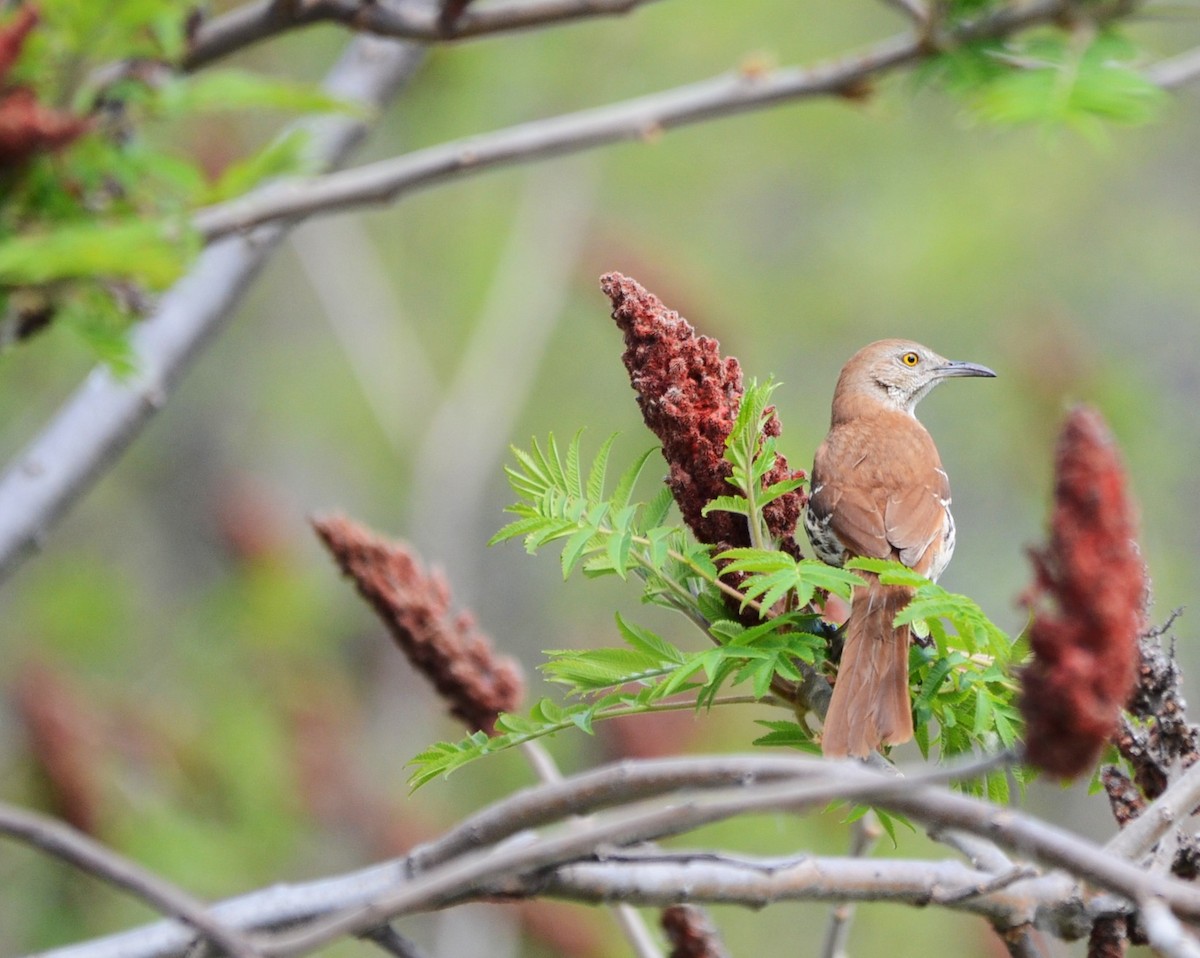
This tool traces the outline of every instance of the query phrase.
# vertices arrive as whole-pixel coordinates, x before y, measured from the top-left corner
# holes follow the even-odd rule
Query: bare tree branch
[[[976,914],[1007,927],[1035,920],[1058,924],[1052,913],[1062,905],[1046,894],[1050,887],[1033,880],[1015,881],[1002,888],[978,891],[991,883],[989,876],[954,860],[932,861],[799,855],[788,858],[758,858],[701,852],[674,851],[647,855],[611,853],[601,861],[568,863],[538,877],[503,879],[488,888],[499,895],[543,894],[580,901],[597,902],[614,897],[642,906],[661,906],[679,900],[683,888],[698,901],[758,908],[783,900],[826,902],[888,902],[915,905],[932,904]]]
[[[978,834],[1048,864],[1067,868],[1077,879],[1059,873],[1029,879],[1019,868],[1002,877],[946,862],[937,868],[956,868],[961,881],[921,887],[924,900],[985,914],[1000,927],[1015,927],[1035,921],[1069,938],[1083,934],[1097,915],[1128,913],[1132,902],[1160,898],[1181,917],[1194,921],[1200,914],[1200,892],[1183,882],[1150,874],[1069,833],[1014,811],[929,785],[937,773],[925,771],[909,778],[884,775],[850,764],[738,756],[623,763],[514,796],[459,826],[459,834],[484,826],[478,840],[448,839],[395,863],[360,874],[289,889],[276,889],[213,908],[224,922],[237,912],[239,920],[259,928],[328,914],[308,926],[274,935],[262,947],[271,955],[299,955],[343,935],[359,933],[389,918],[494,894],[538,893],[558,881],[565,895],[567,876],[583,877],[589,867],[633,862],[693,870],[702,862],[721,864],[728,856],[707,853],[689,861],[662,852],[608,852],[602,862],[590,862],[597,847],[620,846],[681,833],[723,818],[769,810],[800,811],[819,808],[836,798],[888,807],[920,822],[941,822]],[[56,958],[94,958],[119,954],[127,958],[164,954],[162,932],[153,928],[56,953]],[[876,875],[881,863],[842,859],[829,866],[846,878],[846,885],[819,883],[796,897],[864,900],[874,893],[850,888],[854,868]],[[528,827],[562,821],[582,810],[614,806],[613,792],[632,782],[625,802],[636,803],[545,834],[528,834]],[[674,888],[675,899],[727,901],[728,890],[700,882],[694,873]],[[616,870],[610,874],[609,894],[625,894],[630,881],[645,889],[647,879]],[[779,888],[766,885],[781,866],[778,860],[759,870],[753,894],[779,894]],[[1084,911],[1077,878],[1116,891],[1120,897],[1091,896]],[[826,775],[770,782],[770,775],[810,772],[823,763]],[[133,945],[129,936],[154,932],[159,951]],[[643,800],[653,792],[668,801],[647,809]],[[430,865],[437,847],[457,853]],[[735,768],[743,773],[742,784],[730,783]],[[739,858],[727,871],[748,870]],[[497,821],[496,809],[503,809],[508,823]],[[690,787],[680,796],[667,799],[667,793]],[[808,859],[791,860],[798,869]]]
[[[810,97],[835,95],[856,98],[866,94],[868,80],[931,55],[926,39],[907,32],[875,44],[857,55],[805,68],[798,67],[762,72],[736,72],[617,104],[566,114],[440,145],[338,173],[292,181],[272,194],[238,199],[197,212],[192,223],[209,241],[262,223],[366,205],[392,202],[415,190],[504,165],[564,155],[616,142],[653,139],[672,128]],[[1061,15],[1065,5],[1063,0],[1035,0],[1019,7],[1003,9],[971,23],[958,26],[944,42],[949,44],[1005,35]]]
[[[1166,89],[1176,89],[1200,77],[1200,47],[1197,47],[1148,67],[1144,72],[1150,81]]]
[[[933,47],[923,34],[907,33],[882,41],[854,56],[809,67],[795,67],[763,72],[736,72],[624,102],[548,118],[442,144],[397,157],[322,176],[294,180],[272,194],[241,198],[199,211],[192,221],[208,241],[264,223],[368,205],[391,203],[416,190],[499,167],[565,155],[623,141],[652,141],[669,129],[817,96],[861,97],[869,93],[868,83],[877,77],[932,56],[938,47],[1003,36],[1062,15],[1065,5],[1061,0],[1035,0],[1017,7],[1007,7],[971,23],[957,26]],[[1191,65],[1200,73],[1200,62]]]
[[[502,166],[569,154],[621,141],[651,140],[674,127],[762,108],[788,100],[821,95],[845,95],[856,81],[911,60],[919,53],[916,44],[906,37],[880,45],[862,57],[810,69],[796,68],[751,75],[735,73],[618,104],[553,117],[447,143],[326,176],[293,180],[269,196],[248,197],[200,210],[193,218],[193,225],[210,241],[268,222],[394,201],[416,190]]]
[[[154,315],[133,328],[131,343],[137,373],[122,380],[103,367],[96,368],[45,429],[0,476],[0,582],[30,553],[36,549],[57,519],[110,467],[166,399],[185,370],[222,323],[287,231],[277,225],[212,246],[162,299]],[[343,99],[361,103],[374,111],[387,102],[423,60],[422,48],[362,36],[354,42],[326,80],[326,89]],[[339,115],[304,121],[314,158],[325,167],[342,161],[367,132],[362,120]]]
[[[1176,827],[1200,805],[1200,762],[1192,766],[1136,818],[1110,840],[1105,847],[1107,851],[1127,859],[1136,860],[1147,853],[1169,830]]]
[[[835,904],[831,910],[820,955],[824,958],[844,958],[846,951],[846,944],[855,910],[852,902],[842,901]],[[884,832],[874,811],[868,811],[852,824],[851,846],[849,853],[851,858],[866,858]]]
[[[407,865],[412,872],[426,870],[474,850],[494,845],[524,830],[540,827],[571,815],[587,815],[626,803],[651,798],[687,788],[716,788],[793,779],[812,781],[826,776],[830,765],[822,760],[796,757],[762,756],[711,756],[705,774],[698,780],[691,759],[664,759],[651,762],[623,762],[575,775],[569,780],[522,791],[496,803],[464,821],[440,839],[413,850]]]
[[[977,894],[990,880],[989,875],[958,862],[889,859],[872,861],[802,855],[770,859],[719,853],[678,851],[669,853],[610,853],[601,861],[580,861],[529,876],[506,876],[478,888],[475,898],[544,896],[597,904],[618,898],[644,906],[665,906],[682,900],[760,908],[778,901],[827,901],[835,899],[920,905],[930,904],[978,915],[1001,927],[1020,927],[1033,921],[1070,939],[1080,936],[1097,916],[1128,913],[1131,906],[1106,896],[1079,897],[1077,882],[1060,872]],[[215,906],[214,912],[233,925],[236,916],[244,927],[263,928],[316,915],[339,907],[366,902],[401,880],[402,864],[394,863],[362,873],[305,885],[278,886]],[[184,943],[182,936],[168,937],[162,932],[179,927],[161,923],[49,953],[42,958],[153,958],[179,953]]]
[[[158,876],[65,824],[45,815],[0,803],[0,834],[32,846],[71,864],[113,886],[129,893],[161,912],[185,922],[220,949],[234,958],[256,958],[260,954],[245,937],[223,924],[210,913],[202,902]]]
[[[311,0],[301,3],[279,3],[274,0],[254,0],[200,25],[183,64],[186,70],[195,70],[246,47],[291,30],[323,22],[339,23],[353,30],[422,43],[462,39],[547,26],[580,19],[622,15],[657,0],[516,0],[463,11],[450,26],[443,23],[437,5],[414,0]]]
[[[674,805],[596,818],[585,829],[468,854],[428,873],[419,875],[404,887],[365,906],[320,920],[298,932],[281,934],[266,950],[279,957],[305,954],[344,935],[357,933],[387,918],[446,904],[463,888],[475,889],[505,875],[559,866],[602,845],[624,845],[662,838],[741,814],[771,810],[804,811],[836,799],[870,803],[899,812],[921,822],[938,821],[984,836],[1051,866],[1064,867],[1089,882],[1136,901],[1159,896],[1179,915],[1189,920],[1200,920],[1200,891],[1181,881],[1150,874],[1065,831],[1017,812],[926,785],[921,778],[894,778],[839,763],[825,780],[807,783],[783,782],[720,790],[708,796],[690,797]]]
[[[997,874],[1007,871],[1013,866],[1011,860],[992,843],[972,835],[935,825],[927,830],[928,836],[933,840],[949,846],[964,855],[975,868]]]

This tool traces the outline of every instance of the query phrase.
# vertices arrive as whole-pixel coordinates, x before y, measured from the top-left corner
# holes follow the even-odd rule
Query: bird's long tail
[[[859,573],[869,580],[868,584],[855,590],[838,674],[824,724],[822,752],[829,757],[864,757],[882,744],[897,744],[912,739],[913,731],[908,676],[910,630],[908,626],[893,627],[893,619],[913,595],[912,589],[881,584],[875,574]]]

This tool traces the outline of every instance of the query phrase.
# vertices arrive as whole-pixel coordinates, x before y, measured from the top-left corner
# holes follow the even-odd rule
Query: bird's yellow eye
[[[919,361],[919,357],[917,353],[911,351],[906,353],[901,357],[901,361],[908,367],[915,367]]]

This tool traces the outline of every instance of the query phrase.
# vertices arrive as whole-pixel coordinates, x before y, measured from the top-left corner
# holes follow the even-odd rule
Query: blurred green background
[[[612,610],[693,643],[685,626],[643,608],[620,582],[561,581],[554,556],[527,557],[517,544],[485,549],[509,499],[502,471],[508,444],[587,426],[591,448],[618,429],[617,463],[652,444],[641,424],[597,276],[613,268],[636,278],[740,359],[747,374],[780,379],[781,451],[805,468],[827,425],[829,399],[841,362],[866,341],[901,335],[998,370],[996,381],[949,384],[921,406],[954,484],[959,549],[942,584],[971,596],[1015,633],[1024,619],[1014,600],[1031,578],[1024,550],[1041,539],[1056,426],[1072,401],[1097,404],[1120,439],[1140,507],[1157,620],[1200,593],[1197,449],[1200,445],[1200,121],[1194,92],[1182,92],[1153,127],[1113,131],[1101,147],[1066,132],[981,128],[955,103],[898,75],[865,102],[807,102],[685,129],[642,143],[480,176],[418,194],[391,208],[303,225],[147,432],[0,593],[5,719],[0,729],[0,795],[65,815],[199,894],[214,897],[351,868],[400,852],[486,801],[532,780],[519,758],[499,755],[408,797],[404,762],[428,742],[461,734],[317,545],[307,517],[338,509],[416,547],[451,580],[457,602],[532,673],[541,649],[616,643]],[[675,0],[624,18],[437,48],[369,143],[373,158],[704,78],[752,59],[789,65],[843,53],[904,26],[880,3]],[[21,952],[115,929],[151,916],[96,884],[7,845],[0,854],[0,953]],[[552,912],[484,905],[402,924],[432,954],[626,954],[604,913],[566,906]],[[87,371],[87,355],[68,335],[50,331],[0,364],[0,452],[10,460]],[[760,713],[748,708],[551,743],[568,770],[630,752],[745,749]],[[932,942],[953,941],[960,956],[999,953],[982,923],[943,912],[862,907],[850,942],[854,954],[928,955]],[[715,912],[735,955],[788,943],[788,954],[816,954],[826,908],[784,904],[756,914],[725,908]],[[778,817],[734,823],[691,838],[769,854],[802,847],[839,854],[850,840],[845,826]],[[345,41],[334,27],[309,30],[251,52],[245,63],[272,73],[318,79]],[[1100,837],[1112,829],[1103,797],[1035,785],[1032,806],[1055,820]],[[177,136],[218,166],[269,135],[275,126],[217,120]],[[1139,22],[1131,31],[1150,51],[1172,52],[1200,39],[1200,19]],[[1200,671],[1188,615],[1177,627],[1189,689]],[[892,855],[951,854],[908,834]],[[370,946],[348,942],[330,953],[363,954]]]

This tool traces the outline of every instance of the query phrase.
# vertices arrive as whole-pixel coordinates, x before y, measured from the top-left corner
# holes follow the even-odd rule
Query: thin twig
[[[934,904],[1004,922],[1024,922],[1039,916],[1046,921],[1057,903],[1038,894],[1030,894],[1035,884],[1016,882],[976,894],[989,880],[988,876],[956,860],[929,861],[796,855],[789,858],[760,858],[702,851],[676,851],[641,854],[608,852],[602,860],[567,863],[543,875],[530,878],[505,876],[487,889],[501,895],[545,894],[591,904],[611,895],[641,906],[664,905],[678,899],[685,888],[689,899],[758,908],[780,901],[837,902],[885,902],[909,904]]]
[[[516,0],[464,11],[448,29],[441,23],[437,5],[416,0],[314,0],[296,5],[284,16],[274,0],[257,0],[240,6],[201,25],[184,60],[184,69],[195,70],[252,45],[288,31],[323,22],[338,23],[360,32],[423,43],[456,40],[548,26],[580,19],[623,15],[657,0]]]
[[[816,96],[861,96],[868,80],[930,56],[927,43],[919,36],[907,33],[879,42],[858,55],[806,68],[787,68],[761,73],[733,73],[624,102],[544,119],[447,143],[337,173],[294,181],[267,196],[240,198],[199,211],[193,219],[194,226],[210,240],[266,222],[368,205],[391,203],[416,190],[502,166],[565,155],[621,141],[655,140],[665,130]],[[1008,8],[956,29],[948,42],[961,42],[1005,35],[1060,15],[1063,0],[1037,0],[1017,8]],[[1200,72],[1200,63],[1188,64]]]
[[[1169,90],[1178,88],[1200,77],[1200,47],[1197,47],[1152,65],[1143,71],[1146,78],[1156,85]]]
[[[626,902],[620,902],[610,906],[617,924],[626,940],[638,958],[662,958],[662,951],[644,920],[633,905]]]
[[[932,840],[945,844],[965,855],[975,868],[995,874],[1005,873],[1012,868],[1012,862],[1003,852],[992,843],[973,835],[935,825],[926,832]]]
[[[0,803],[0,834],[34,847],[68,863],[141,900],[156,910],[188,924],[213,944],[234,958],[255,958],[260,954],[247,939],[215,918],[201,901],[152,872],[54,818]]]
[[[506,165],[560,156],[623,141],[656,141],[660,134],[673,128],[816,96],[863,97],[870,80],[933,55],[925,36],[907,32],[875,44],[859,54],[807,68],[794,67],[764,72],[736,72],[617,104],[562,115],[443,144],[335,174],[296,180],[267,197],[240,198],[197,212],[192,224],[209,240],[265,222],[367,205],[390,203],[413,191]],[[1037,0],[1018,6],[1005,7],[978,20],[957,26],[939,42],[942,46],[1004,36],[1060,16],[1068,4],[1061,0]]]
[[[822,958],[844,958],[846,951],[846,944],[855,910],[853,902],[837,902],[831,910],[821,951]],[[850,858],[866,858],[884,832],[874,811],[869,810],[853,823],[851,846],[849,852]]]
[[[1021,881],[1036,877],[1039,873],[1035,867],[1022,865],[1011,868],[1008,872],[994,876],[982,882],[974,888],[962,889],[952,894],[947,894],[940,900],[944,903],[950,904],[976,897],[988,895]]]
[[[198,211],[192,223],[207,241],[263,223],[374,204],[390,203],[415,190],[505,165],[564,155],[623,141],[652,140],[674,127],[758,109],[789,100],[850,92],[867,77],[915,60],[922,50],[918,43],[906,34],[877,45],[858,57],[811,68],[782,69],[761,74],[734,73],[629,101],[541,120],[420,150],[399,157],[360,166],[342,173],[291,181],[265,198],[246,197]],[[1040,0],[1049,9],[1058,5]]]

